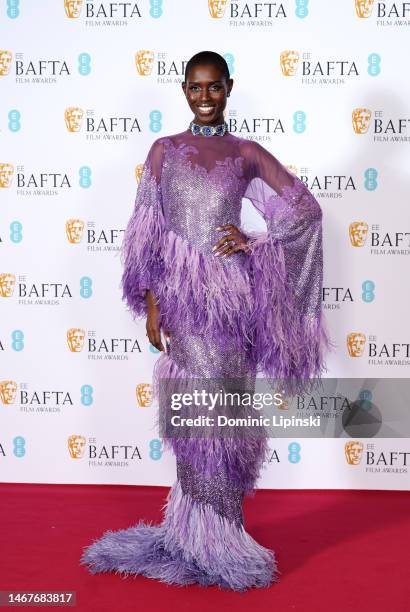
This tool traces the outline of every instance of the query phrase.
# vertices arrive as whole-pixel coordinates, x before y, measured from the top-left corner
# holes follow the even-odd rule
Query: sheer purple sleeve
[[[302,383],[312,377],[319,377],[325,369],[324,358],[326,351],[331,345],[321,308],[323,265],[322,236],[322,211],[320,205],[301,180],[290,172],[268,151],[256,142],[250,142],[245,145],[245,156],[248,161],[249,182],[244,197],[248,198],[265,219],[267,232],[249,232],[249,254],[248,263],[253,285],[255,310],[253,319],[255,327],[255,359],[266,376],[282,379],[287,379]]]
[[[160,242],[164,224],[161,189],[161,173],[163,153],[163,144],[157,140],[152,145],[144,163],[140,181],[137,189],[134,208],[126,228],[121,249],[121,261],[123,268],[121,283],[123,292],[123,299],[128,306],[134,318],[146,316],[147,311],[145,297],[147,289],[151,289],[155,295],[162,263],[161,256]]]

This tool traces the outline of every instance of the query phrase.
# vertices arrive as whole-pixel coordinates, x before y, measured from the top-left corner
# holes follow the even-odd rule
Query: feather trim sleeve
[[[147,289],[151,289],[156,296],[156,292],[162,264],[161,249],[161,240],[164,224],[161,189],[161,172],[163,152],[163,145],[157,140],[152,145],[145,160],[137,189],[134,208],[126,228],[121,249],[122,276],[121,280],[122,292],[122,298],[126,303],[135,319],[145,316],[147,312],[145,297]]]
[[[259,368],[266,376],[293,381],[293,389],[303,389],[306,379],[320,376],[325,369],[325,355],[331,344],[321,307],[323,271],[322,212],[320,205],[301,180],[290,172],[268,151],[256,142],[248,142],[245,154],[249,161],[249,181],[244,197],[248,198],[264,218],[267,228],[266,232],[249,232],[249,255],[247,263],[252,281],[254,311],[252,319],[254,330],[254,356]]]

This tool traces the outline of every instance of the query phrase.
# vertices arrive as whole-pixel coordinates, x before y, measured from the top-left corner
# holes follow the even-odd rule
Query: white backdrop
[[[324,307],[336,351],[328,358],[328,377],[408,377],[410,332],[408,323],[410,232],[408,181],[410,130],[408,64],[410,3],[304,0],[277,3],[158,0],[135,2],[67,2],[60,0],[1,0],[0,5],[0,250],[0,469],[2,482],[172,484],[175,477],[174,457],[164,450],[153,424],[156,405],[143,405],[158,352],[147,344],[144,321],[134,323],[121,300],[119,246],[134,204],[138,171],[154,138],[184,130],[192,117],[181,88],[184,64],[196,52],[210,48],[227,58],[234,84],[225,115],[234,133],[257,140],[305,180],[323,208],[325,261]],[[358,440],[359,456],[353,463],[345,452],[346,439],[271,439],[272,457],[262,474],[261,488],[329,488],[408,489],[409,439]],[[249,203],[244,201],[244,225],[259,230],[262,222]],[[71,329],[84,331],[84,342],[76,352],[66,337]],[[77,237],[65,227],[73,218],[78,228]],[[348,334],[355,334],[353,346],[348,347]]]

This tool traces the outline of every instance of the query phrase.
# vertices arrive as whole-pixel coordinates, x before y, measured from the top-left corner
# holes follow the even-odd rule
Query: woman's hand
[[[216,244],[213,248],[214,254],[216,256],[229,256],[236,252],[241,251],[248,252],[248,239],[234,224],[226,224],[216,228],[217,230],[224,231],[229,231]]]
[[[151,290],[147,290],[146,296],[147,312],[146,330],[148,338],[151,344],[160,351],[165,351],[161,338],[160,311],[155,297]],[[165,335],[169,336],[168,331]]]

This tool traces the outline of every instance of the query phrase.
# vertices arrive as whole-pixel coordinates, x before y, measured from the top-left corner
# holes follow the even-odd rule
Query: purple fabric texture
[[[321,207],[303,183],[258,143],[230,134],[209,137],[193,136],[189,130],[155,140],[145,161],[133,211],[125,233],[122,250],[123,275],[122,280],[123,297],[135,319],[146,315],[145,293],[149,287],[159,302],[161,324],[170,331],[170,349],[159,357],[154,368],[154,397],[158,399],[161,380],[174,378],[256,376],[259,372],[270,378],[288,379],[299,389],[324,372],[326,350],[331,346],[321,309],[323,264]],[[268,453],[267,439],[250,435],[243,438],[164,438],[165,445],[174,452],[177,462],[177,479],[170,492],[161,525],[149,525],[143,522],[124,530],[106,533],[83,551],[81,561],[92,573],[114,571],[125,575],[140,574],[169,583],[185,585],[195,583],[242,591],[252,587],[265,587],[278,580],[279,572],[274,553],[257,543],[245,530],[242,512],[243,495],[252,495]],[[242,198],[248,198],[266,221],[266,232],[246,232],[250,248],[227,257],[216,257],[211,249],[223,235],[216,227],[231,223],[241,228]],[[157,424],[165,419],[170,406],[158,404]]]

